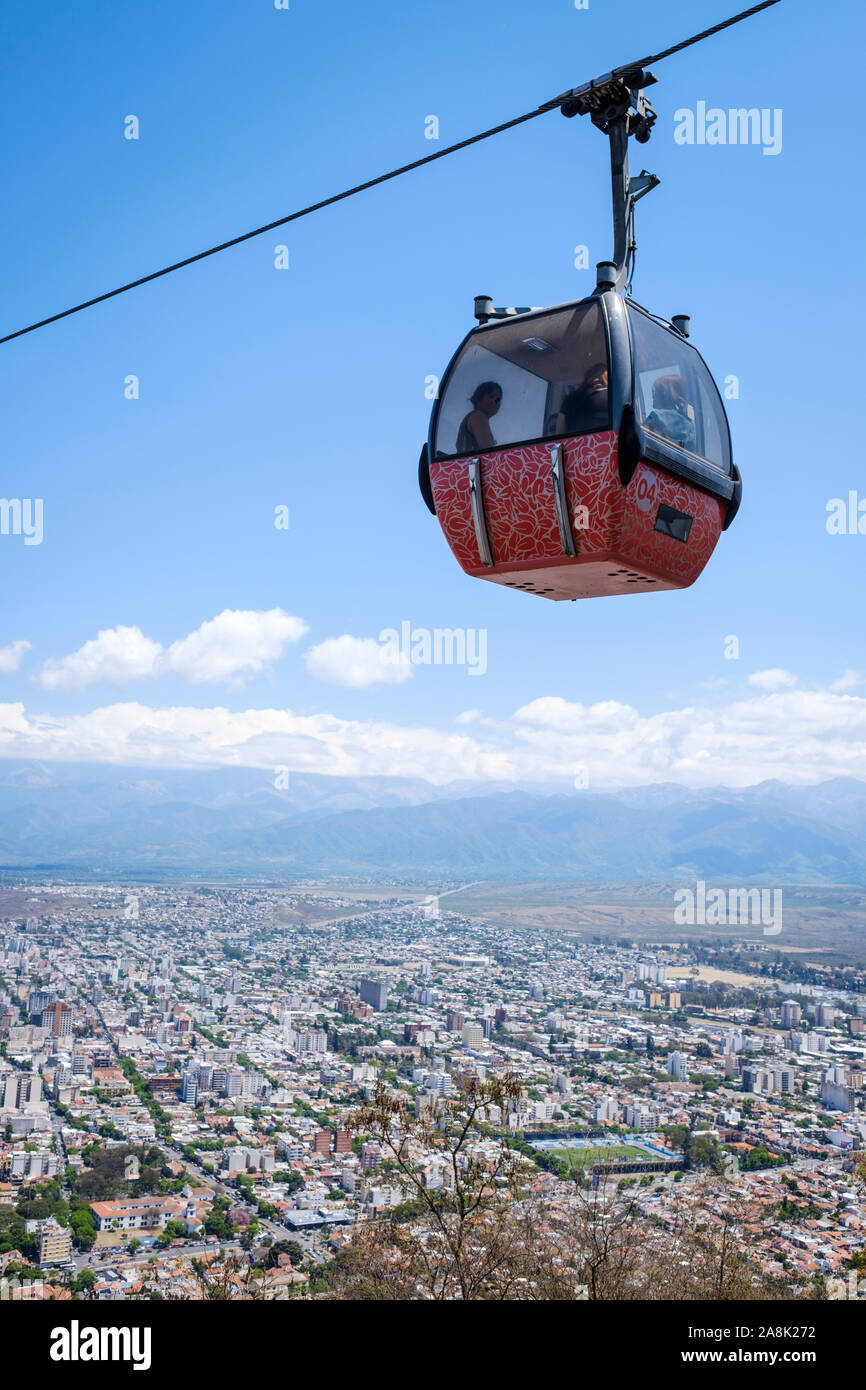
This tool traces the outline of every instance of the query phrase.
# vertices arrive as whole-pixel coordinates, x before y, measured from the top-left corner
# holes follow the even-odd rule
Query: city
[[[448,1205],[466,1175],[477,1165],[489,1192],[519,1171],[518,1205],[532,1199],[544,1230],[571,1229],[588,1208],[627,1214],[636,1251],[645,1232],[677,1232],[689,1208],[711,1213],[749,1253],[755,1297],[862,1298],[866,1257],[866,968],[805,969],[770,943],[643,942],[489,924],[448,910],[448,898],[403,887],[85,885],[51,881],[5,889],[0,940],[0,1298],[9,1299],[335,1298],[352,1245],[390,1230],[419,1231],[437,1201]],[[402,1159],[376,1115],[385,1102],[411,1140],[411,1159]],[[461,1148],[448,1138],[447,1116],[471,1117]],[[568,1256],[575,1278],[586,1273],[585,1252]],[[572,1297],[606,1297],[579,1280]],[[431,1297],[420,1281],[411,1297]]]

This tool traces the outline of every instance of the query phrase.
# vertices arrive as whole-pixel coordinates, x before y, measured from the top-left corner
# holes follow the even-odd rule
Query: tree
[[[287,1255],[293,1267],[299,1266],[305,1258],[303,1247],[296,1241],[278,1241],[270,1246],[264,1266],[269,1269],[278,1267],[280,1256]]]
[[[180,1222],[170,1219],[156,1240],[156,1244],[158,1248],[163,1249],[167,1248],[173,1241],[183,1239],[187,1234],[185,1226]]]
[[[687,1169],[707,1168],[710,1172],[720,1175],[724,1172],[724,1154],[717,1140],[709,1134],[697,1134],[690,1130],[687,1136],[684,1147],[685,1165]]]
[[[492,1105],[505,1112],[521,1097],[518,1078],[507,1075],[481,1083],[475,1078],[460,1082],[454,1096],[412,1114],[406,1094],[392,1091],[380,1078],[369,1101],[351,1117],[350,1127],[377,1138],[393,1167],[393,1176],[406,1190],[419,1213],[413,1221],[385,1220],[364,1224],[338,1255],[326,1279],[330,1298],[377,1300],[551,1298],[574,1297],[575,1275],[556,1255],[554,1236],[539,1220],[530,1185],[538,1171],[520,1153],[497,1140],[480,1143],[479,1123],[488,1119]]]
[[[88,1293],[93,1287],[96,1281],[96,1275],[92,1269],[86,1267],[79,1272],[72,1284],[74,1292],[83,1292]]]
[[[684,1150],[689,1136],[690,1131],[684,1123],[680,1125],[672,1125],[663,1127],[662,1132],[669,1140],[672,1147],[679,1150]]]
[[[97,1230],[94,1216],[89,1206],[81,1205],[71,1211],[70,1222],[74,1242],[77,1248],[83,1251],[89,1251],[96,1242]]]
[[[233,1233],[233,1227],[228,1218],[229,1202],[222,1198],[216,1198],[204,1224],[206,1234],[217,1236],[221,1240],[231,1240]]]
[[[302,1174],[296,1170],[284,1169],[286,1170],[277,1170],[273,1175],[273,1181],[285,1186],[287,1193],[292,1193],[304,1186],[304,1180]]]
[[[266,1298],[264,1271],[254,1265],[251,1255],[241,1256],[234,1255],[226,1258],[220,1258],[207,1265],[202,1261],[196,1259],[191,1262],[204,1299],[221,1301],[244,1300],[262,1300]]]

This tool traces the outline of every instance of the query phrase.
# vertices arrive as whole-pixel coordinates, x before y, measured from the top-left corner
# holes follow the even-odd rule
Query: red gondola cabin
[[[541,311],[518,311],[473,328],[458,350],[443,379],[420,466],[420,487],[458,562],[469,575],[556,600],[684,588],[695,582],[740,504],[741,482],[731,456],[730,434],[722,400],[705,362],[686,338],[686,321],[665,324],[614,290],[603,288],[589,299]]]

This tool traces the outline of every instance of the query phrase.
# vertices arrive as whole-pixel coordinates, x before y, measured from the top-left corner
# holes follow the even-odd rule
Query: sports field
[[[651,1156],[646,1151],[627,1144],[584,1147],[553,1148],[546,1151],[551,1155],[559,1159],[571,1167],[578,1167],[586,1169],[596,1162],[635,1161],[648,1160]]]

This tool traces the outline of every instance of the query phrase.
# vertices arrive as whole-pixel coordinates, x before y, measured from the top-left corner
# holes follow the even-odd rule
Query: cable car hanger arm
[[[633,204],[656,183],[634,192],[639,180],[628,181],[627,139],[631,133],[643,144],[648,137],[655,117],[641,90],[657,80],[643,69],[651,62],[658,62],[777,4],[782,0],[765,0],[760,4],[640,62],[619,67],[524,114],[457,143],[197,253],[1,337],[1,345],[170,274],[337,203],[525,123],[558,108],[567,116],[592,113],[594,123],[606,129],[597,118],[603,113],[605,97],[621,102],[627,99],[624,166],[614,173],[617,264],[627,279],[627,262],[633,258]],[[613,158],[619,160],[621,138],[610,132]]]

